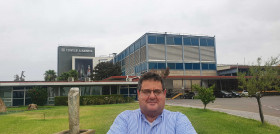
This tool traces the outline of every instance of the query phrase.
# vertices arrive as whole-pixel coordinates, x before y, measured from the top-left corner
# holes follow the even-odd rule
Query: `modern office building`
[[[180,34],[158,33],[146,33],[130,45],[120,53],[114,57],[114,62],[120,64],[122,71],[122,75],[135,76],[140,76],[143,72],[154,71],[160,73],[168,67],[170,72],[169,76],[183,76],[180,81],[179,79],[174,80],[170,79],[166,82],[168,86],[167,89],[175,89],[179,91],[181,89],[187,90],[191,90],[191,85],[196,84],[209,86],[215,83],[199,80],[186,80],[184,76],[217,76],[217,67],[216,52],[215,37],[207,36],[190,35]]]
[[[190,35],[178,34],[156,33],[146,33],[130,45],[115,57],[114,60],[116,63],[120,63],[122,70],[122,75],[137,76],[141,75],[141,73],[153,70],[158,71],[165,69],[169,67],[170,71],[170,75],[175,76],[217,76],[216,64],[217,64],[216,56],[215,37]]]
[[[88,70],[92,70],[93,68],[93,57],[95,57],[95,48],[93,47],[84,47],[66,46],[60,46],[58,47],[57,72],[59,77],[63,72],[67,72],[73,69],[73,65],[71,64],[74,64],[74,70],[76,70],[79,72],[79,76],[82,77],[86,77],[87,73]]]

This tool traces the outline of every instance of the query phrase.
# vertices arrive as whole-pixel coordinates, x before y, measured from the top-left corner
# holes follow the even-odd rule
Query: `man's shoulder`
[[[125,117],[133,115],[137,115],[141,113],[140,109],[135,109],[137,110],[126,110],[119,114],[119,116],[127,116]]]
[[[173,120],[179,120],[183,118],[187,118],[187,116],[180,112],[175,112],[164,109],[163,111],[163,115],[164,117],[169,119],[170,121],[170,119]]]
[[[177,111],[177,112],[170,111],[166,109],[164,109],[163,112],[164,114],[169,115],[185,115],[183,114],[182,113]]]

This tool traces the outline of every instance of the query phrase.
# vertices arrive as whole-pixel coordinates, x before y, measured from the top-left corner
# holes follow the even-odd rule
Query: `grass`
[[[68,110],[66,106],[46,106],[42,107],[39,107],[39,110],[27,111],[23,111],[27,107],[12,108],[8,108],[7,114],[0,114],[0,133],[11,133],[30,134],[34,133],[47,134],[53,133],[68,129]],[[170,106],[166,106],[166,109],[173,111],[179,111],[186,114],[199,134],[214,134],[218,133],[233,134],[237,133],[240,134],[244,133],[249,134],[261,134],[265,133],[274,134],[280,134],[280,128],[269,124],[262,125],[261,122],[255,120],[247,119],[218,112],[208,110]],[[125,110],[129,110],[136,109],[139,107],[137,103],[131,103],[127,104],[116,104],[104,105],[82,106],[80,108],[80,129],[95,129],[97,134],[104,134],[108,131],[116,116],[120,113]],[[19,112],[13,112],[15,111],[21,111]]]

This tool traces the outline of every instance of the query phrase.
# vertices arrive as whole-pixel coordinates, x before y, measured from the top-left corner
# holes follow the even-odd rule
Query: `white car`
[[[249,95],[248,91],[244,90],[241,92],[241,96],[249,96]]]

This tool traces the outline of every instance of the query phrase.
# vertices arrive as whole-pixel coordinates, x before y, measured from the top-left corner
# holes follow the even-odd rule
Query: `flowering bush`
[[[31,102],[33,103],[41,106],[46,104],[48,96],[47,91],[47,89],[40,87],[35,87],[32,89],[28,90],[27,94],[29,94],[27,95],[31,98]]]

